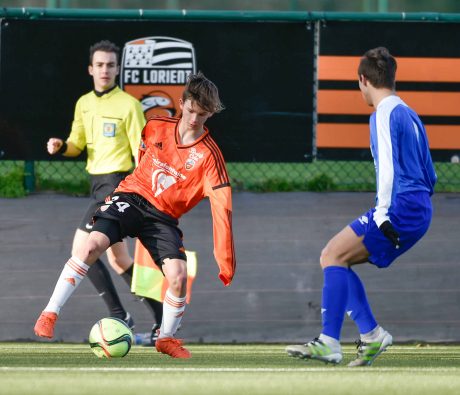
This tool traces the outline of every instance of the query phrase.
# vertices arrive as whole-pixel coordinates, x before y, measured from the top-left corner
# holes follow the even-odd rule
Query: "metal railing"
[[[54,9],[25,7],[23,8],[6,8],[0,9],[0,18],[41,19],[69,18],[74,19],[99,19],[166,20],[205,20],[228,21],[302,21],[306,22],[323,21],[390,21],[395,22],[399,21],[438,22],[460,22],[460,13],[412,12],[364,12],[360,13],[352,12],[292,11],[228,11],[206,10],[162,10],[140,9]]]

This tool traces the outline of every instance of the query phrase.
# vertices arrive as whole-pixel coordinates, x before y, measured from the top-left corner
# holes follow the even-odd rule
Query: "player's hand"
[[[63,140],[58,138],[50,138],[47,143],[47,150],[49,154],[53,155],[57,153],[62,146],[63,144]]]
[[[386,238],[388,238],[392,243],[396,249],[400,249],[400,241],[399,234],[394,228],[390,221],[387,220],[381,224],[379,228]]]

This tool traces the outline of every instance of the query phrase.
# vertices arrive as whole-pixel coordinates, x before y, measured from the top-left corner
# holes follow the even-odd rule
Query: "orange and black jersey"
[[[205,197],[209,197],[213,221],[214,254],[220,270],[219,277],[225,285],[229,285],[234,275],[236,265],[233,241],[232,226],[232,201],[230,183],[222,153],[206,128],[204,132],[192,145],[181,145],[178,133],[179,118],[155,117],[148,121],[142,132],[141,145],[139,151],[139,163],[134,172],[121,182],[116,192],[136,193],[144,197],[159,210],[177,219],[194,207]]]

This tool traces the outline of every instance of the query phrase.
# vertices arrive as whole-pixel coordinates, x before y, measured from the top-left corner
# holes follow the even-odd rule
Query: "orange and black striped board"
[[[432,151],[439,160],[449,159],[453,152],[460,152],[460,51],[436,37],[437,30],[431,27],[431,33],[425,32],[427,26],[417,25],[412,33],[406,30],[398,35],[393,33],[402,28],[402,24],[394,23],[383,23],[378,26],[380,34],[386,38],[382,40],[376,39],[374,46],[365,31],[375,26],[367,24],[363,26],[338,26],[335,38],[338,42],[331,43],[333,36],[330,31],[335,26],[328,26],[329,31],[322,38],[321,42],[325,47],[318,58],[318,82],[317,103],[318,123],[316,129],[316,140],[319,156],[323,153],[331,153],[337,157],[351,157],[350,152],[369,149],[369,116],[375,109],[366,105],[359,90],[357,70],[361,56],[366,50],[380,45],[385,46],[393,53],[398,63],[396,78],[397,94],[412,108],[417,112],[425,124]],[[429,41],[424,44],[434,46],[438,51],[421,50],[420,46],[410,47],[418,37]],[[356,41],[346,51],[341,46],[343,37]],[[407,42],[401,42],[405,37]]]

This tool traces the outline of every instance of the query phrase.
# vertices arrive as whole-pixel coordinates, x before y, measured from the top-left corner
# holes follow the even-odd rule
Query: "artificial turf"
[[[117,359],[99,359],[93,355],[87,344],[31,343],[0,343],[0,394],[64,395],[69,394],[150,394],[154,395],[167,394],[274,394],[278,395],[291,394],[356,394],[389,395],[396,394],[439,395],[460,393],[460,345],[395,345],[379,357],[371,367],[349,368],[345,364],[355,356],[355,348],[350,345],[344,347],[344,362],[339,365],[325,365],[320,362],[301,360],[288,357],[284,351],[285,345],[263,344],[251,345],[188,345],[193,357],[189,360],[179,360],[157,353],[153,348],[134,346],[126,357]]]

